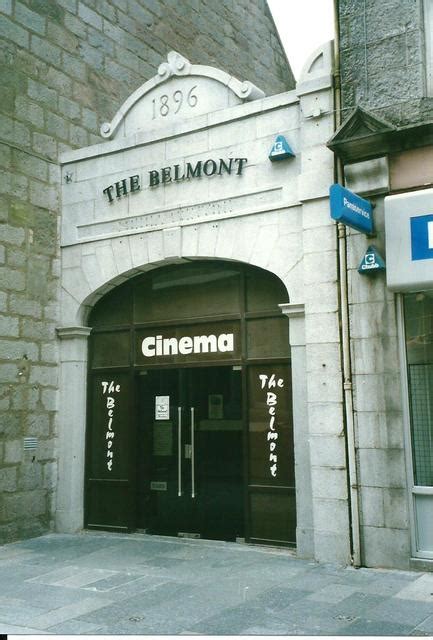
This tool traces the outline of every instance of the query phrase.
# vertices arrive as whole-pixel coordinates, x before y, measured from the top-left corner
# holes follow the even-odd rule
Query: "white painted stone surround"
[[[102,127],[107,142],[64,154],[62,161],[63,178],[61,323],[59,329],[62,375],[59,424],[60,459],[57,507],[57,530],[76,531],[83,527],[83,501],[87,319],[89,310],[106,292],[137,273],[194,258],[234,260],[262,267],[279,276],[289,291],[290,302],[281,309],[289,316],[292,354],[298,524],[297,541],[299,555],[324,561],[349,563],[349,527],[339,345],[336,232],[328,211],[328,189],[333,180],[333,155],[324,144],[333,134],[333,101],[331,85],[332,44],[328,42],[307,61],[296,90],[267,98],[251,83],[242,83],[219,70],[191,64],[173,51],[156,76],[133,94],[110,122]],[[242,174],[205,177],[149,188],[146,183],[148,171],[186,162],[232,157],[249,159]],[[110,204],[102,189],[136,173],[142,178],[143,188]],[[297,157],[272,163],[267,157],[277,134],[284,134]],[[177,113],[154,116],[163,96],[179,98],[182,91],[182,105]],[[192,106],[183,102],[192,88],[198,104]]]

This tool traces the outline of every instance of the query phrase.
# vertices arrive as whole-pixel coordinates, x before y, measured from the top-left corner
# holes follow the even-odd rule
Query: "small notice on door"
[[[208,419],[223,419],[224,414],[223,407],[223,394],[210,394],[208,397]]]
[[[155,420],[169,420],[170,416],[169,403],[169,396],[155,396]]]

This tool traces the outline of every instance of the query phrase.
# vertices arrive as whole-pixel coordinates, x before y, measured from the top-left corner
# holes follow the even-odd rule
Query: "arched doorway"
[[[105,295],[93,308],[88,323],[92,328],[89,357],[88,416],[86,454],[85,527],[128,531],[139,529],[153,533],[230,540],[244,538],[250,541],[295,544],[296,517],[288,321],[277,307],[288,300],[286,288],[275,275],[258,268],[233,262],[196,260],[183,264],[164,267],[139,275]]]

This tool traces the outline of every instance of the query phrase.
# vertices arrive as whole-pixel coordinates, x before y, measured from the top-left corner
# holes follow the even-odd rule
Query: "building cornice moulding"
[[[251,103],[238,105],[207,114],[197,116],[179,124],[172,124],[161,130],[153,131],[141,131],[133,135],[116,140],[112,140],[94,145],[62,153],[60,157],[60,166],[97,157],[128,150],[139,146],[143,146],[175,138],[184,135],[197,132],[221,125],[241,120],[253,115],[257,115],[299,103],[299,98],[294,90],[287,92],[259,99]]]

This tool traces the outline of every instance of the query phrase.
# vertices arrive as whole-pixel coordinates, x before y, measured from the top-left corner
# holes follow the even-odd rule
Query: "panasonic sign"
[[[141,348],[143,354],[146,358],[150,358],[158,356],[183,355],[201,353],[234,352],[234,337],[233,333],[223,333],[217,336],[213,334],[209,335],[203,335],[191,337],[185,336],[179,338],[165,338],[161,335],[145,337],[142,341]]]

